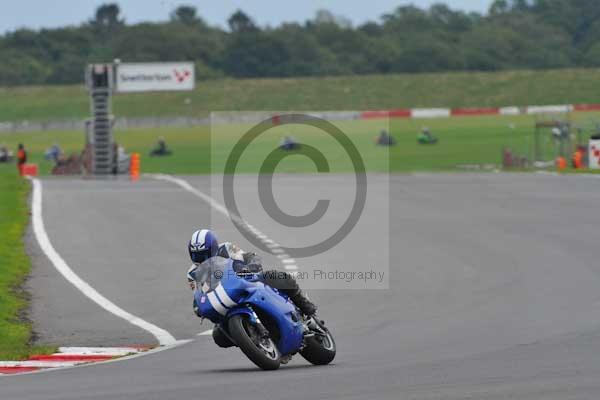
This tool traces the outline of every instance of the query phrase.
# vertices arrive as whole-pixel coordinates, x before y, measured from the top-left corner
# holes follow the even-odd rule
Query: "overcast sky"
[[[45,27],[55,27],[67,25],[76,25],[90,18],[98,5],[109,2],[117,2],[120,6],[127,22],[154,21],[166,20],[170,12],[179,5],[186,4],[196,6],[201,16],[211,24],[225,26],[227,18],[234,11],[239,8],[247,12],[260,24],[278,25],[281,21],[303,21],[312,17],[316,10],[325,8],[348,18],[356,24],[372,20],[402,4],[408,4],[412,1],[392,0],[224,0],[112,0],[0,0],[3,4],[0,13],[0,32],[4,32],[22,27],[36,28]],[[472,11],[486,12],[491,0],[447,0],[444,2],[452,7]],[[411,2],[423,7],[441,1],[439,0],[420,0]]]

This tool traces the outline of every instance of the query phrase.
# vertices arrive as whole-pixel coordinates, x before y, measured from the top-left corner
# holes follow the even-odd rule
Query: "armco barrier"
[[[451,116],[451,110],[443,108],[432,108],[430,109],[412,109],[412,118],[445,118]]]
[[[600,111],[600,104],[581,104],[577,105],[551,105],[520,107],[514,106],[503,107],[453,108],[428,108],[398,109],[363,111],[326,111],[316,112],[298,111],[298,113],[307,114],[320,118],[333,121],[364,120],[394,118],[444,118],[454,116],[472,116],[501,115],[512,116],[528,114],[563,113],[574,111]],[[218,112],[209,117],[169,117],[117,118],[115,129],[148,128],[171,128],[202,126],[207,126],[212,123],[219,124],[235,124],[256,123],[273,117],[277,112]],[[32,121],[0,122],[0,134],[7,133],[56,131],[84,131],[84,120],[57,120],[40,122]],[[280,113],[293,113],[293,111],[283,111]]]
[[[366,111],[361,113],[361,119],[379,119],[388,118],[390,115],[390,111]]]
[[[255,124],[270,119],[276,122],[279,114],[303,114],[327,120],[336,121],[344,121],[361,119],[361,112],[355,111],[323,111],[319,112],[311,111],[282,111],[262,112],[259,111],[255,112],[216,112],[212,114],[209,120],[209,123],[216,124]]]
[[[389,118],[387,117],[394,118],[412,118],[412,109],[393,109],[391,110],[367,111],[361,113],[361,119],[374,119]]]
[[[406,118],[437,118],[465,116],[503,115],[508,116],[560,113],[565,113],[573,111],[600,111],[600,104],[583,104],[581,105],[552,105],[519,107],[515,106],[501,107],[460,108],[450,109],[442,108],[420,109],[404,109],[400,114],[396,114],[396,110],[388,110],[366,111],[361,113],[361,119],[395,118],[399,117]]]
[[[496,115],[500,114],[500,108],[457,108],[451,110],[451,116],[468,116],[489,115]]]
[[[411,118],[412,116],[412,110],[410,109],[394,109],[389,111],[389,117],[394,118]]]
[[[185,117],[155,117],[133,118],[121,118],[116,118],[115,129],[146,128],[174,127],[189,127],[203,125],[208,125],[211,120],[207,117],[203,118]],[[32,121],[0,122],[0,133],[42,132],[47,131],[84,131],[85,127],[84,119],[79,120]]]
[[[556,113],[564,113],[571,112],[575,108],[571,105],[546,105],[544,106],[528,106],[526,110],[527,114],[533,115],[533,114]]]
[[[519,115],[523,112],[522,111],[519,107],[515,107],[514,106],[510,107],[501,107],[500,110],[500,114],[503,115]]]
[[[575,111],[600,111],[600,104],[579,104],[581,105],[576,105],[573,107]]]
[[[178,128],[183,127],[206,126],[211,124],[211,117],[153,117],[131,118],[118,117],[116,120],[114,129],[159,128]],[[41,132],[50,131],[79,131],[83,132],[85,128],[84,120],[56,120],[54,121],[32,121],[0,122],[0,134],[7,133]],[[236,123],[257,123],[271,117],[273,113],[267,112],[258,113],[254,112],[250,113],[232,112],[230,113],[215,113],[213,117],[212,122],[225,124]],[[331,120],[349,120],[360,119],[360,112],[352,111],[333,111],[329,112],[302,112],[321,118]]]

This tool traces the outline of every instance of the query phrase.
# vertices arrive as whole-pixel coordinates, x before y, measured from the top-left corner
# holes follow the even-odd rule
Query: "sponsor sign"
[[[176,63],[125,63],[116,65],[116,75],[115,79],[117,92],[132,92],[193,90],[195,86],[195,81],[194,64],[187,62],[180,62]]]
[[[589,143],[589,168],[592,169],[600,169],[600,140],[590,140]]]

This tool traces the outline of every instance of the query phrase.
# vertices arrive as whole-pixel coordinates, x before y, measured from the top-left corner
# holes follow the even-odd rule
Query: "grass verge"
[[[494,116],[429,119],[360,120],[356,121],[334,122],[350,139],[359,151],[368,171],[377,172],[443,171],[462,170],[461,166],[489,164],[500,165],[502,148],[507,145],[519,154],[530,156],[534,143],[533,138],[535,117],[526,115],[514,116]],[[140,129],[116,132],[115,139],[130,152],[142,153],[142,173],[201,174],[222,172],[226,161],[234,145],[251,125],[223,125],[212,128],[204,127],[169,129]],[[283,136],[290,134],[301,142],[315,147],[325,154],[332,172],[352,172],[352,167],[343,148],[323,132],[300,125],[288,125],[269,130],[249,146],[240,160],[238,172],[254,173],[258,171],[267,154],[277,146]],[[18,142],[23,142],[27,146],[31,162],[38,163],[42,174],[48,174],[52,166],[51,162],[42,160],[44,151],[56,141],[67,153],[82,151],[84,138],[82,132],[44,132],[0,135],[0,141],[15,149]],[[315,172],[315,164],[306,157],[290,154],[277,167],[276,172]],[[572,122],[587,133],[594,131],[600,120],[600,113],[592,112],[572,113]],[[149,157],[148,154],[159,136],[164,136],[173,153],[170,157]],[[381,129],[389,129],[398,142],[397,147],[383,148],[374,145],[374,139]],[[427,126],[441,140],[434,146],[417,145],[416,136],[423,126]],[[555,146],[551,140],[545,140],[545,153],[551,160],[554,156]]]
[[[40,354],[53,352],[55,348],[48,346],[32,346],[32,325],[26,318],[25,313],[28,302],[26,294],[21,287],[30,269],[30,262],[25,252],[24,243],[24,236],[29,218],[29,212],[27,201],[29,186],[27,182],[18,177],[14,165],[2,165],[0,169],[0,302],[0,360],[12,360],[25,359],[31,354]]]
[[[216,80],[198,82],[196,90],[189,92],[173,92],[118,94],[114,96],[114,112],[117,116],[130,117],[161,116],[207,116],[209,111],[250,110],[367,110],[410,107],[453,107],[514,106],[579,103],[597,103],[600,99],[600,69],[563,69],[561,70],[539,71],[464,72],[351,76],[312,78]],[[89,117],[89,97],[82,85],[0,88],[0,121],[80,119]]]

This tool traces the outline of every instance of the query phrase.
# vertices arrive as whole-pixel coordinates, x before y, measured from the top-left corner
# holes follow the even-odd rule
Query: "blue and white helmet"
[[[215,234],[211,230],[204,229],[194,232],[188,246],[189,254],[193,263],[198,264],[203,262],[212,257],[217,255],[219,247],[218,240]]]

